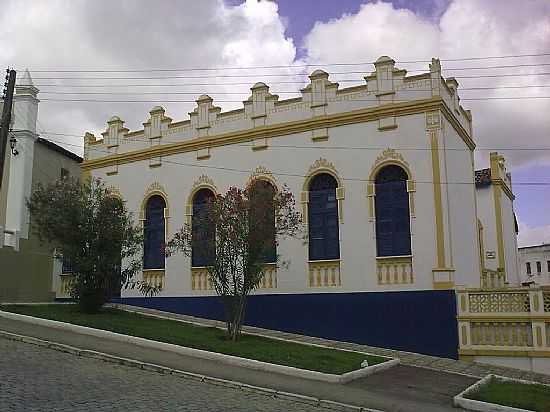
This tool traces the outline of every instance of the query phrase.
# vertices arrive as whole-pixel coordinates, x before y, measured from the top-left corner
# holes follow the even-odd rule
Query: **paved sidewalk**
[[[230,380],[283,392],[287,392],[384,411],[404,412],[408,411],[439,412],[443,411],[456,412],[452,405],[452,397],[476,381],[476,378],[408,366],[398,366],[383,372],[344,385],[327,383],[253,370],[185,356],[162,350],[142,347],[129,343],[100,338],[4,318],[0,318],[0,330],[72,346],[77,348],[97,351],[120,357],[127,358],[189,372]],[[62,365],[59,374],[66,370]]]
[[[489,374],[493,374],[513,378],[517,378],[550,384],[550,375],[524,371],[518,369],[488,365],[431,356],[352,343],[335,341],[321,338],[313,337],[254,327],[246,326],[242,330],[249,333],[263,335],[271,337],[303,342],[324,345],[336,348],[361,351],[383,356],[388,356],[400,359],[401,365],[428,368],[444,372],[454,372],[481,378]],[[144,314],[155,315],[177,320],[185,321],[207,326],[226,327],[223,322],[156,310],[121,304],[112,304],[111,306]]]

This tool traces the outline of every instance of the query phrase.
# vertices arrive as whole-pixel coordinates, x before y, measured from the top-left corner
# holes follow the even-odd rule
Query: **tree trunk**
[[[242,323],[244,319],[244,317],[246,298],[243,296],[226,296],[224,300],[225,304],[225,310],[227,330],[228,336],[231,340],[235,342],[239,339],[242,327]]]

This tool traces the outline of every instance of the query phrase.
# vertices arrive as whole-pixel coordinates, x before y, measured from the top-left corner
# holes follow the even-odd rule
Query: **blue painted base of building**
[[[278,294],[249,296],[245,319],[247,325],[336,340],[344,341],[456,359],[458,358],[458,335],[456,315],[456,298],[453,290],[439,291],[372,292],[352,293]],[[116,299],[117,302],[199,317],[220,320],[224,320],[223,307],[220,297],[215,296],[207,297],[141,297]]]

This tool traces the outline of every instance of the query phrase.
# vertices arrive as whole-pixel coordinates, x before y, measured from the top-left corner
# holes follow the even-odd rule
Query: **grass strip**
[[[387,358],[327,348],[323,348],[297,343],[288,342],[257,336],[243,334],[238,342],[232,342],[226,338],[225,331],[217,328],[199,326],[172,320],[156,318],[112,308],[104,308],[99,314],[82,314],[74,304],[62,304],[58,305],[0,305],[0,310],[90,327],[182,346],[199,349],[261,361],[331,374],[341,374],[359,369],[362,361],[366,359],[371,366],[388,360]]]
[[[466,397],[470,399],[506,406],[530,410],[538,412],[550,412],[550,387],[540,384],[531,384],[509,381],[504,381],[497,378],[492,378],[487,384],[483,385],[476,391],[468,394]]]

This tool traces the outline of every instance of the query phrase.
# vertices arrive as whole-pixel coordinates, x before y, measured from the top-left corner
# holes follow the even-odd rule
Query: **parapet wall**
[[[375,63],[375,71],[364,77],[366,84],[340,89],[338,83],[329,81],[329,73],[316,69],[309,77],[310,83],[300,90],[301,97],[279,100],[279,96],[269,92],[269,86],[263,83],[257,83],[252,87],[250,97],[243,102],[243,108],[225,112],[207,95],[201,95],[196,101],[197,105],[186,120],[175,122],[165,114],[164,108],[157,106],[151,110],[142,130],[132,131],[124,127],[124,121],[117,116],[113,116],[107,123],[107,127],[101,139],[88,132],[85,136],[85,160],[89,161],[112,155],[152,148],[158,145],[177,143],[235,132],[288,123],[358,110],[440,99],[471,140],[471,113],[460,106],[457,81],[453,78],[443,79],[441,75],[441,66],[438,59],[432,59],[429,72],[407,77],[407,70],[395,68],[395,61],[383,55]],[[398,127],[394,115],[378,118],[380,130]],[[327,128],[311,129],[312,139],[322,140],[327,134]],[[251,139],[258,148],[265,146],[268,133],[263,137]],[[208,157],[207,150],[197,156]]]

